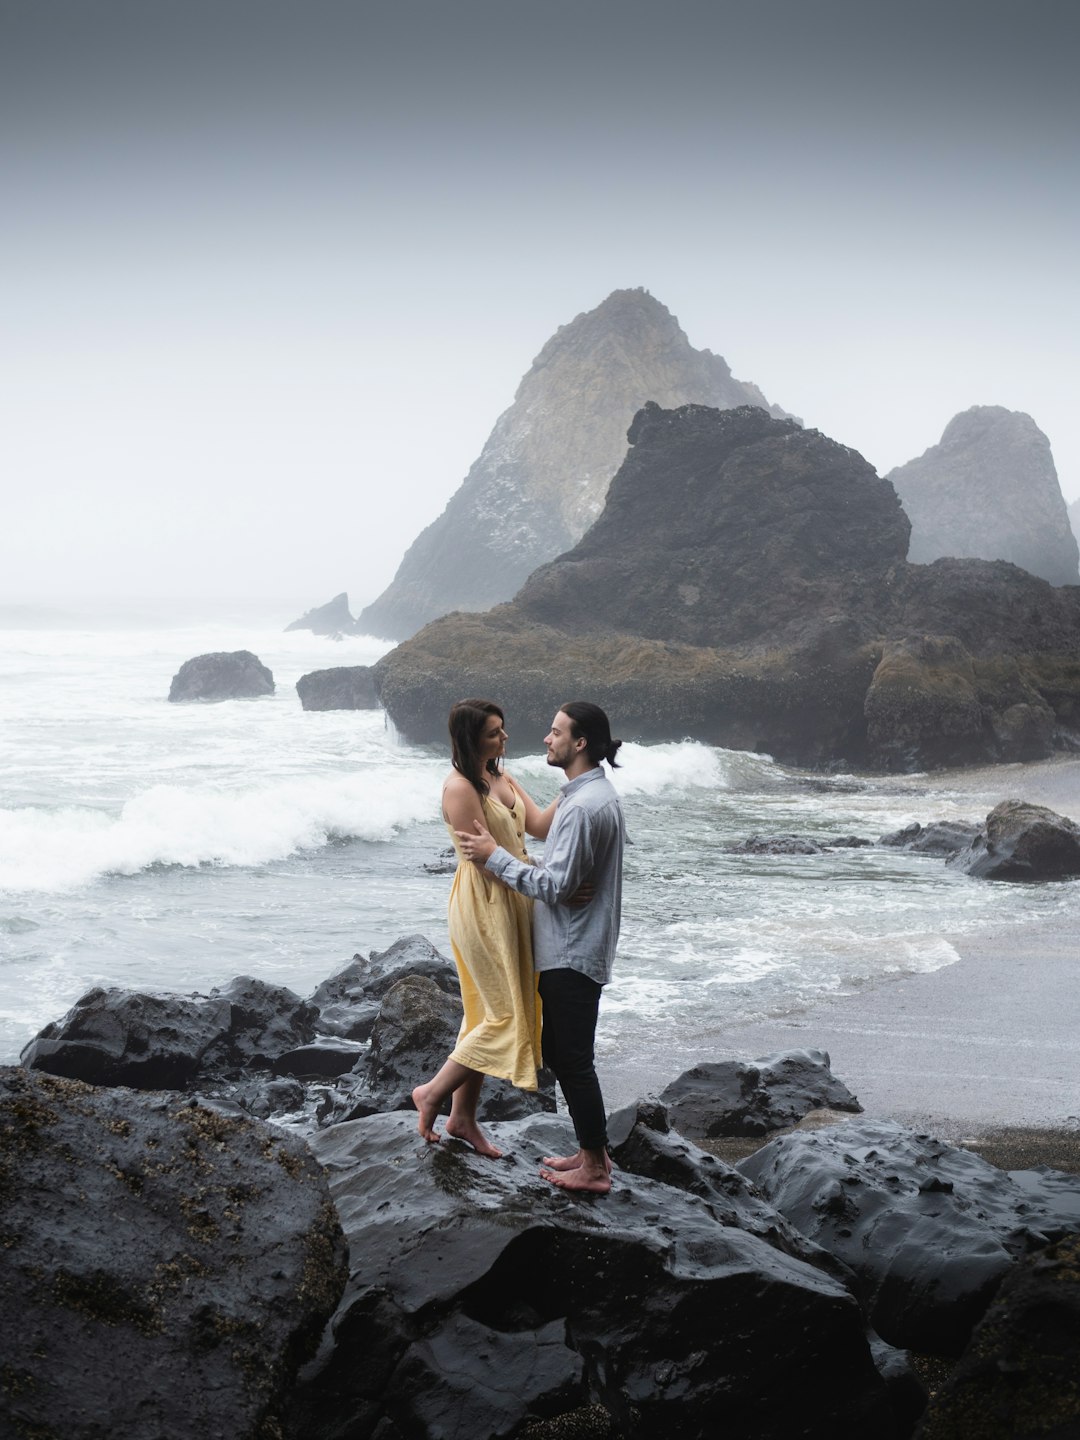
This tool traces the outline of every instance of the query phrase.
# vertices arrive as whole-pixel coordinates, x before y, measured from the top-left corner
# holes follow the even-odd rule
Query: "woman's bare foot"
[[[411,1097],[418,1114],[418,1129],[421,1136],[429,1143],[438,1143],[440,1139],[439,1133],[434,1128],[438,1113],[438,1105],[428,1099],[429,1085],[419,1085],[412,1090]]]
[[[562,1189],[579,1192],[602,1194],[610,1193],[612,1182],[608,1170],[593,1163],[587,1162],[567,1170],[558,1171],[542,1168],[539,1172],[542,1178]]]
[[[501,1158],[503,1152],[491,1143],[475,1121],[460,1121],[450,1117],[445,1126],[446,1135],[463,1141],[471,1146],[477,1154],[490,1158]]]

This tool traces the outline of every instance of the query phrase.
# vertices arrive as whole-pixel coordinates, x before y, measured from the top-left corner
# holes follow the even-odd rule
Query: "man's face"
[[[566,769],[583,748],[585,743],[583,738],[575,739],[573,735],[572,721],[564,712],[560,711],[554,717],[551,728],[544,741],[547,752],[547,763],[552,767]]]

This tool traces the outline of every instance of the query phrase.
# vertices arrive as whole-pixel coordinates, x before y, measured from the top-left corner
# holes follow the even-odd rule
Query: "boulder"
[[[289,989],[243,975],[201,997],[96,989],[83,996],[62,1020],[47,1025],[24,1050],[21,1059],[27,1067],[94,1083],[146,1089],[188,1088],[230,1113],[273,1117],[288,1113],[290,1123],[313,1127],[384,1110],[412,1109],[411,1090],[437,1070],[454,1047],[462,1018],[456,970],[423,936],[412,935],[365,959],[358,955],[305,1001]],[[489,1079],[482,1092],[479,1113],[484,1121],[555,1109],[554,1080],[545,1070],[536,1093],[526,1093],[501,1080]]]
[[[19,1060],[27,1067],[101,1086],[127,1086],[139,1089],[177,1089],[193,1081],[210,1046],[227,1038],[233,1016],[228,999],[140,993],[112,987],[87,991],[61,1020],[47,1024],[23,1050]]]
[[[972,1153],[887,1121],[858,1119],[834,1127],[794,1132],[774,1140],[736,1166],[795,1228],[854,1270],[871,1325],[889,1344],[923,1353],[959,1356],[1017,1257],[1079,1227],[1080,1217],[1080,1177],[1027,1171],[1014,1179]]]
[[[722,1223],[750,1232],[793,1257],[824,1270],[850,1289],[853,1277],[843,1263],[807,1239],[771,1205],[764,1201],[754,1186],[740,1172],[672,1129],[666,1107],[656,1099],[640,1099],[608,1117],[609,1151],[620,1170],[655,1180],[705,1199],[715,1217]]]
[[[568,1126],[545,1116],[503,1123],[492,1131],[506,1158],[492,1163],[453,1141],[427,1147],[405,1115],[379,1115],[324,1130],[313,1142],[346,1228],[353,1260],[349,1285],[317,1359],[305,1372],[290,1419],[291,1433],[311,1437],[357,1434],[469,1437],[515,1436],[531,1418],[545,1419],[598,1403],[612,1416],[616,1433],[647,1439],[710,1440],[720,1432],[763,1440],[898,1434],[866,1340],[859,1308],[839,1282],[714,1215],[708,1201],[661,1182],[621,1172],[607,1197],[575,1197],[546,1184],[535,1173],[538,1158],[574,1144]]]
[[[900,497],[912,525],[909,560],[927,563],[945,555],[1009,561],[1057,586],[1080,584],[1079,554],[1056,473],[1049,441],[1029,415],[996,406],[975,406],[951,419],[937,445],[887,475]]]
[[[659,1096],[675,1129],[694,1140],[725,1136],[760,1136],[796,1123],[813,1110],[824,1109],[857,1112],[862,1108],[846,1086],[831,1073],[829,1053],[821,1050],[794,1050],[773,1054],[753,1062],[735,1060],[700,1064],[686,1071],[664,1089]]]
[[[958,1364],[935,1392],[917,1436],[923,1440],[1043,1440],[1080,1435],[1080,1236],[1074,1235],[1018,1261],[1003,1282]]]
[[[351,1071],[362,1062],[368,1050],[363,1043],[335,1037],[327,1037],[279,1054],[272,1065],[275,1074],[309,1078],[317,1076],[337,1076]]]
[[[170,702],[213,701],[240,698],[254,698],[273,694],[275,688],[272,672],[250,651],[243,650],[234,652],[217,652],[201,655],[184,662],[172,680],[168,698]]]
[[[280,1434],[283,1406],[299,1365],[312,1354],[343,1290],[347,1271],[344,1239],[322,1172],[302,1143],[256,1121],[227,1118],[179,1096],[104,1089],[13,1067],[0,1070],[0,1335],[0,1432],[11,1437],[64,1436],[68,1440],[187,1440],[215,1436],[254,1440]]]
[[[919,635],[886,642],[864,701],[868,745],[879,769],[912,769],[915,763],[946,765],[961,762],[982,746],[983,719],[971,656],[954,636]]]
[[[971,822],[961,821],[939,821],[924,825],[916,821],[902,829],[881,836],[878,843],[883,846],[907,850],[917,853],[936,855],[951,855],[968,848],[981,827]]]
[[[318,1011],[312,1003],[303,1000],[292,990],[248,976],[238,976],[224,986],[211,989],[208,999],[211,1003],[222,998],[230,1004],[230,1019],[227,1033],[214,1043],[203,1056],[202,1063],[205,1068],[239,1069],[270,1069],[282,1053],[310,1043],[315,1036]]]
[[[368,957],[357,954],[312,993],[309,1001],[319,1010],[319,1029],[322,1034],[365,1040],[369,1038],[383,997],[401,979],[408,975],[427,978],[446,994],[457,997],[459,993],[457,974],[453,962],[441,954],[422,934],[400,937],[384,952],[370,952]]]
[[[379,701],[376,693],[372,667],[366,666],[332,668],[310,672],[300,677],[295,685],[304,711],[347,710],[367,710],[379,708]]]
[[[814,855],[824,853],[826,847],[804,837],[789,834],[771,835],[754,834],[741,841],[728,844],[723,847],[728,853],[770,855]]]
[[[83,1080],[95,1085],[121,1085],[142,1089],[175,1089],[245,1068],[269,1070],[276,1055],[313,1040],[316,1009],[289,990],[247,977],[239,977],[207,996],[135,992],[116,987],[90,990],[60,1021],[48,1023],[22,1051],[21,1062],[29,1068]]]
[[[722,357],[692,348],[673,315],[644,289],[616,290],[592,311],[579,315],[548,341],[519,386],[512,406],[499,418],[481,454],[442,514],[419,535],[404,557],[390,586],[361,613],[355,628],[365,633],[401,640],[446,612],[483,610],[510,598],[534,569],[574,545],[600,513],[608,487],[624,456],[626,429],[639,407],[650,399],[672,407],[694,402],[722,408],[748,405],[770,407],[757,386],[736,380]]]
[[[376,685],[392,724],[413,741],[442,741],[449,707],[462,692],[498,694],[515,731],[543,735],[551,721],[553,697],[586,694],[607,710],[619,735],[650,740],[696,739],[737,749],[763,751],[791,765],[890,769],[1035,758],[1080,742],[1080,586],[1057,588],[1007,562],[944,558],[926,566],[905,562],[910,527],[893,490],[855,451],[748,405],[723,411],[695,404],[668,411],[647,403],[627,432],[631,448],[610,487],[603,512],[573,549],[535,571],[513,599],[483,615],[456,613],[432,622],[376,663]]]
[[[371,1033],[370,1052],[354,1067],[355,1081],[343,1091],[333,1117],[336,1122],[395,1110],[412,1110],[412,1089],[430,1079],[441,1067],[457,1042],[462,1016],[460,997],[444,992],[434,981],[420,974],[406,974],[385,992]],[[542,1072],[536,1093],[520,1090],[504,1080],[488,1076],[481,1092],[478,1113],[482,1121],[520,1117],[540,1110],[555,1111],[554,1079],[548,1072]]]
[[[321,635],[339,638],[343,635],[353,633],[355,624],[349,610],[348,597],[347,592],[342,592],[324,605],[312,608],[301,617],[285,627],[286,632],[305,630]]]
[[[989,813],[984,826],[967,848],[955,854],[947,861],[977,878],[1016,881],[1060,880],[1080,877],[1080,824],[1045,807],[1011,799],[1002,802]]]

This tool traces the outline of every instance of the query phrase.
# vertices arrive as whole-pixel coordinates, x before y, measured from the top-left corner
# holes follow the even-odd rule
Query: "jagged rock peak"
[[[695,404],[666,410],[649,401],[636,416],[627,435],[632,447],[610,488],[604,513],[575,549],[534,572],[516,598],[516,606],[544,623],[577,628],[581,619],[669,642],[705,645],[753,643],[763,635],[788,640],[802,633],[819,605],[838,610],[841,598],[878,590],[880,574],[904,559],[909,526],[892,489],[855,450],[749,405],[724,410]],[[867,620],[873,607],[868,593],[865,606]]]
[[[672,313],[644,289],[622,289],[562,327],[547,342],[519,385],[513,405],[499,418],[478,460],[440,517],[419,536],[405,556],[391,586],[358,617],[359,630],[393,638],[409,635],[427,621],[452,610],[482,610],[511,597],[535,568],[572,547],[601,513],[610,481],[626,453],[626,430],[637,410],[649,400],[671,408],[695,402],[723,409],[750,404],[782,417],[755,386],[737,381],[722,357],[692,347]]]
[[[908,560],[923,564],[945,556],[1009,561],[1057,585],[1080,583],[1080,553],[1057,477],[1049,441],[1029,415],[996,406],[975,406],[955,416],[947,425],[938,444],[889,474],[913,526]]]

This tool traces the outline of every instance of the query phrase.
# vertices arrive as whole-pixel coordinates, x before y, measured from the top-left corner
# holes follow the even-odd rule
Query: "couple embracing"
[[[465,1012],[456,1047],[433,1079],[412,1091],[422,1137],[437,1142],[436,1120],[446,1099],[452,1099],[445,1130],[487,1157],[501,1154],[477,1124],[477,1104],[485,1075],[503,1078],[524,1089],[535,1091],[541,1056],[557,1077],[574,1125],[579,1150],[574,1155],[545,1157],[540,1175],[561,1188],[605,1194],[611,1187],[604,1106],[592,1056],[601,988],[610,978],[620,921],[624,823],[619,800],[601,762],[614,766],[621,741],[613,740],[605,712],[589,702],[569,702],[560,708],[544,741],[549,765],[562,770],[567,778],[554,802],[542,810],[502,765],[507,738],[502,708],[490,701],[466,700],[454,705],[449,718],[453,769],[443,786],[443,812],[459,858],[449,904],[449,929]],[[534,865],[524,851],[525,832],[546,842],[543,862]]]

